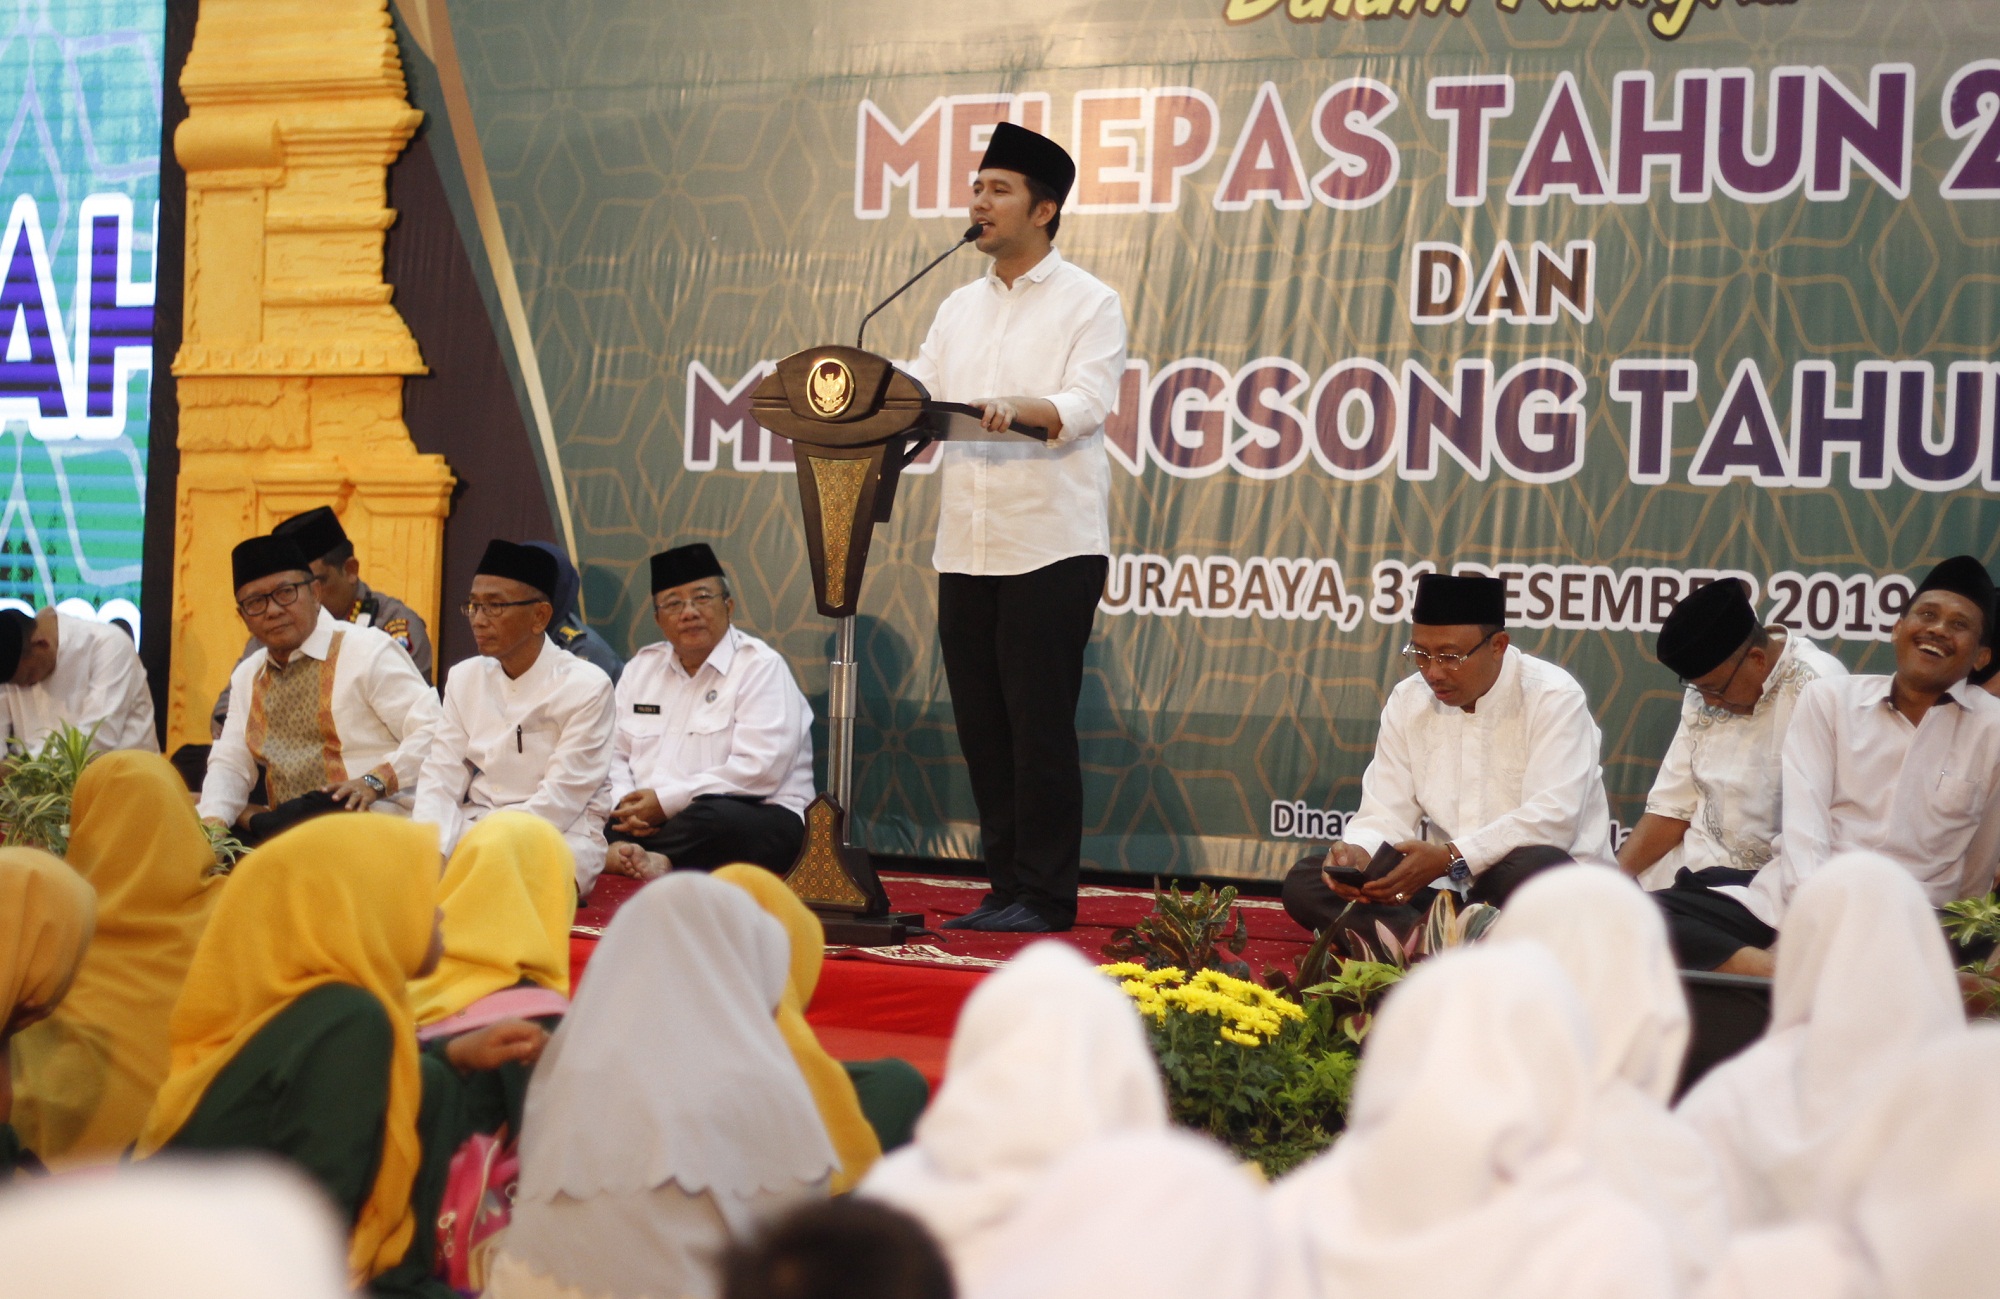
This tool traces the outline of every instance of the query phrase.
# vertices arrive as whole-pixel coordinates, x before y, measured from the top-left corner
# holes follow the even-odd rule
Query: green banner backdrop
[[[1762,607],[1863,670],[1888,670],[1887,630],[1920,567],[1956,551],[1996,556],[2000,45],[1984,0],[1163,0],[1143,5],[1067,0],[947,7],[882,0],[717,4],[654,0],[484,0],[431,6],[405,47],[468,247],[473,248],[556,506],[575,532],[590,619],[627,650],[649,641],[644,556],[672,542],[708,539],[732,569],[741,624],[789,653],[822,714],[831,626],[813,611],[788,444],[748,420],[748,394],[776,358],[814,342],[847,340],[865,307],[957,236],[985,135],[1004,117],[1048,132],[1076,154],[1081,172],[1058,247],[1124,295],[1132,359],[1111,425],[1113,562],[1082,703],[1087,867],[1272,877],[1351,811],[1407,631],[1407,591],[1425,567],[1497,571],[1511,580],[1517,643],[1574,671],[1594,700],[1614,816],[1635,820],[1675,721],[1679,690],[1651,657],[1652,632],[1681,593],[1723,571],[1751,578]],[[863,598],[857,816],[877,852],[977,856],[976,821],[957,753],[934,633],[936,478],[917,473],[877,537]],[[876,320],[871,345],[912,356],[940,299],[984,269],[967,251]]]

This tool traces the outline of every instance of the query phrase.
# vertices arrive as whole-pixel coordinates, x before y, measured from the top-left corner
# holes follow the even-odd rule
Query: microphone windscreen
[[[967,228],[962,237],[961,242],[971,242],[976,240],[979,236],[984,226],[975,223]]]

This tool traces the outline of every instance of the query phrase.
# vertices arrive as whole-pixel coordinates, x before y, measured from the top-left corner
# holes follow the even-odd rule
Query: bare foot
[[[647,851],[637,843],[619,842],[608,846],[604,868],[613,873],[641,880],[650,880],[658,878],[671,870],[671,862],[663,855]]]

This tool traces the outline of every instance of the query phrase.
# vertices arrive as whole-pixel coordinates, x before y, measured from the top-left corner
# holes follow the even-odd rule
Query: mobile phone
[[[1326,868],[1328,873],[1334,880],[1351,887],[1358,887],[1383,878],[1399,864],[1404,854],[1390,843],[1384,843],[1373,855],[1365,869],[1335,866]]]

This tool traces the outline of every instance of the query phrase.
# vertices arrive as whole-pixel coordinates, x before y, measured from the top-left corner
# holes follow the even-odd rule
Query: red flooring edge
[[[946,1052],[961,1006],[985,975],[1040,936],[943,931],[903,947],[884,949],[831,948],[807,1016],[830,1054],[843,1061],[892,1057],[910,1061],[935,1087],[943,1076]],[[1101,953],[1116,928],[1135,924],[1153,909],[1151,889],[1090,887],[1080,890],[1077,927],[1053,938],[1070,944],[1094,961],[1109,960]],[[881,877],[896,911],[922,911],[930,927],[974,909],[986,891],[982,880],[886,873]],[[1291,969],[1311,938],[1288,918],[1274,899],[1243,899],[1238,901],[1250,940],[1242,956],[1259,976],[1271,968]],[[580,986],[599,937],[622,902],[641,886],[635,880],[605,875],[577,914],[571,942],[573,986]]]

